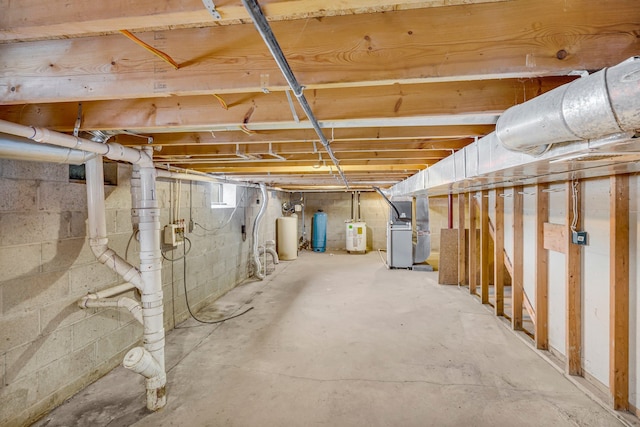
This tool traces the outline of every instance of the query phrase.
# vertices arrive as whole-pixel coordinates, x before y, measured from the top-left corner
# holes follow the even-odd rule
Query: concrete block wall
[[[345,192],[335,192],[333,193],[305,193],[305,222],[307,239],[311,242],[312,234],[312,218],[314,213],[321,209],[328,214],[327,235],[327,250],[344,250],[346,246],[346,227],[344,221],[351,218],[351,193]],[[367,225],[368,239],[367,250],[386,249],[386,229],[389,213],[389,206],[378,193],[372,192],[361,193],[361,218]],[[432,253],[439,253],[440,230],[448,226],[448,206],[447,197],[430,197],[429,202],[429,207]],[[454,215],[457,215],[457,204],[454,202]],[[298,200],[300,196],[296,193],[291,199]],[[298,233],[302,235],[302,224]]]
[[[0,314],[0,425],[25,425],[60,403],[119,364],[127,350],[140,342],[142,329],[127,312],[110,309],[80,310],[76,305],[79,298],[87,293],[115,285],[123,281],[113,272],[96,261],[86,241],[86,188],[84,184],[69,182],[67,165],[0,160]],[[209,185],[183,183],[181,191],[181,216],[188,220],[191,211],[194,220],[209,231],[197,227],[189,236],[193,246],[186,260],[189,301],[194,309],[223,294],[248,276],[251,227],[259,206],[255,201],[260,198],[258,189],[238,189],[240,204],[228,222],[232,209],[211,210]],[[110,246],[123,257],[128,246],[128,259],[137,266],[138,244],[131,236],[129,179],[131,166],[118,165],[119,185],[105,187]],[[165,327],[168,331],[188,316],[184,296],[183,261],[163,262],[163,282],[165,301]],[[261,239],[274,239],[275,218],[279,212],[280,193],[271,193],[272,201],[261,228]],[[171,206],[171,183],[158,182],[162,224],[168,223]],[[247,225],[247,240],[243,242],[240,227],[243,222]],[[180,251],[166,252],[167,257],[181,256]]]
[[[352,198],[350,192],[329,192],[325,193],[305,193],[305,222],[307,238],[310,242],[312,238],[312,218],[314,213],[321,209],[327,213],[327,250],[346,250],[346,228],[345,221],[351,218],[351,202]],[[388,220],[388,206],[379,194],[371,192],[361,193],[360,201],[361,205],[360,211],[361,218],[367,225],[367,250],[386,249],[386,224]],[[297,198],[297,193],[293,198]]]

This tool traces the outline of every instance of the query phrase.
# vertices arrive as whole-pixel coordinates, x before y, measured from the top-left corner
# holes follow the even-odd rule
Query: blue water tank
[[[327,214],[320,210],[313,215],[312,230],[312,247],[313,251],[318,252],[325,252],[326,248],[326,240],[327,218]]]

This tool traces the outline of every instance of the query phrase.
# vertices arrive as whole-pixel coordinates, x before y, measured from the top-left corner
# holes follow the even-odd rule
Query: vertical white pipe
[[[258,233],[260,224],[268,203],[268,196],[265,183],[260,183],[260,189],[262,197],[262,204],[254,222],[253,229],[253,251],[252,249],[253,255],[252,260],[254,267],[254,274],[259,280],[263,280],[266,277],[262,271],[262,266],[260,260],[260,254],[258,248]]]
[[[144,331],[143,336],[144,348],[152,357],[158,366],[160,374],[146,379],[147,397],[147,408],[151,410],[158,410],[165,406],[166,402],[165,386],[166,380],[164,354],[165,336],[163,324],[163,299],[161,273],[160,233],[160,218],[156,189],[156,172],[151,160],[152,152],[150,148],[145,148],[149,157],[149,161],[134,165],[134,173],[132,177],[132,188],[136,188],[137,195],[131,199],[137,204],[132,208],[138,223],[140,247],[140,270],[142,282],[142,293],[141,300],[144,323]]]
[[[96,156],[86,162],[85,166],[87,186],[88,226],[89,244],[94,254],[99,261],[114,270],[126,280],[139,288],[141,287],[141,276],[137,269],[119,256],[114,251],[108,247],[107,231],[105,213],[106,210],[105,205],[103,175],[103,161],[102,156]]]

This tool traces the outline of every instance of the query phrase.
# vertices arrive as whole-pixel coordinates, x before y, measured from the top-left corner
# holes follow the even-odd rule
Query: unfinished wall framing
[[[489,274],[487,291],[480,290],[479,302],[493,305],[493,312],[510,319],[513,330],[521,330],[531,338],[532,345],[542,351],[550,350],[568,375],[583,377],[606,395],[601,396],[616,410],[630,410],[637,415],[640,402],[638,374],[640,370],[640,333],[638,329],[640,296],[637,291],[638,271],[637,266],[640,261],[640,241],[636,223],[640,198],[639,187],[640,177],[634,174],[546,184],[519,186],[460,194],[460,198],[472,201],[466,208],[472,235],[475,228],[475,219],[482,210],[482,200],[501,200],[487,209],[487,225],[492,243],[500,237],[494,224],[504,218],[504,257],[498,257],[505,271],[504,290],[504,314],[495,309],[501,281],[498,267]],[[477,263],[483,256],[483,247],[470,238],[466,240],[469,253],[467,285],[471,294],[475,295]],[[588,231],[588,245],[571,244],[572,224],[576,229]],[[579,213],[575,222],[573,212]]]

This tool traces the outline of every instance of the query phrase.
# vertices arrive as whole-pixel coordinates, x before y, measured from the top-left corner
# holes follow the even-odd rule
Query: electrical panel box
[[[164,233],[163,237],[164,244],[169,246],[176,247],[180,245],[184,244],[184,239],[185,231],[184,220],[180,220],[173,224],[169,224],[164,227]]]

